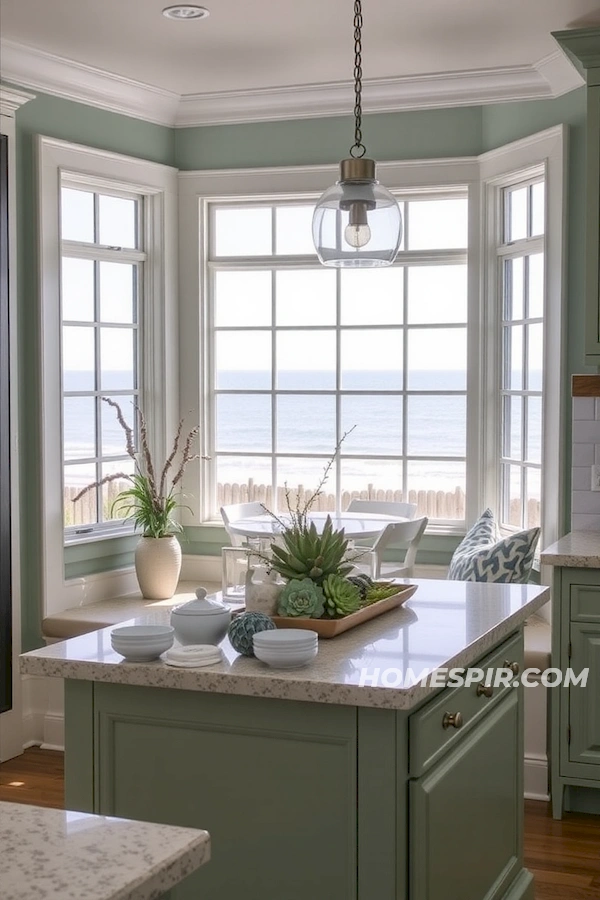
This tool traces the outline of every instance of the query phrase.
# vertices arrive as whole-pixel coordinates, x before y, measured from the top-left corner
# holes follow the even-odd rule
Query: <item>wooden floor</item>
[[[600,900],[600,816],[593,816],[567,813],[561,821],[552,820],[549,804],[535,801],[525,801],[525,864],[535,876],[535,900]],[[21,756],[0,765],[0,800],[34,804],[42,806],[60,808],[64,802],[63,753],[31,747]]]

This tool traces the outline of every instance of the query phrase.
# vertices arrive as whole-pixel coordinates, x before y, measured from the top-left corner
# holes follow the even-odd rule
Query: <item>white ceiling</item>
[[[2,77],[24,76],[14,55],[26,48],[44,52],[28,56],[56,66],[66,60],[80,64],[76,71],[98,76],[97,69],[181,98],[225,92],[270,91],[297,86],[330,85],[351,80],[353,63],[353,0],[200,0],[211,9],[206,20],[172,21],[160,15],[166,0],[1,0]],[[485,73],[536,70],[559,52],[551,31],[600,23],[600,0],[364,0],[363,67],[366,82],[379,79],[408,81],[442,73]]]

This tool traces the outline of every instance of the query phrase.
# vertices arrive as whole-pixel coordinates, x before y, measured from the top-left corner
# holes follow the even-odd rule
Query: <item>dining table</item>
[[[343,529],[346,537],[353,540],[377,537],[389,524],[408,521],[405,517],[386,515],[380,513],[350,512],[346,511],[341,513],[320,511],[307,513],[307,519],[308,523],[314,523],[319,533],[323,530],[327,517],[331,518],[334,529],[338,530]],[[291,524],[291,516],[284,514],[276,516],[266,513],[242,518],[230,522],[228,527],[231,532],[247,538],[264,538],[275,537],[283,531],[285,526]]]

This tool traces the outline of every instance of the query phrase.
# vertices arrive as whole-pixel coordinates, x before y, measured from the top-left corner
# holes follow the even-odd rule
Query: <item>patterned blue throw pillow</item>
[[[499,536],[492,512],[487,508],[480,518],[470,530],[454,553],[449,566],[448,576],[449,580],[524,583],[528,581],[540,532],[538,527],[511,534],[504,537]]]

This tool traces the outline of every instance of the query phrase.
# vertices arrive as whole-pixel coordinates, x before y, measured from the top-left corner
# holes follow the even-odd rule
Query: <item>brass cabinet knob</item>
[[[476,696],[484,696],[488,698],[492,697],[493,691],[493,687],[490,685],[486,685],[479,683],[476,689]]]
[[[445,712],[442,721],[442,725],[444,729],[451,727],[458,729],[462,727],[464,723],[462,715],[460,712],[454,713]]]
[[[519,674],[520,668],[519,664],[515,661],[511,662],[509,660],[505,660],[503,664],[503,668],[508,669],[512,672],[515,676]]]

